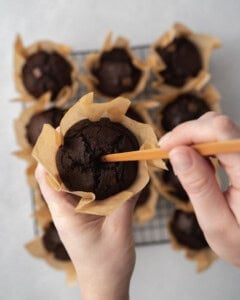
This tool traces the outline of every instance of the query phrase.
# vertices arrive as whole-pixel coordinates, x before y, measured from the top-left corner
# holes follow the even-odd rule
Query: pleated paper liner
[[[99,201],[95,201],[95,193],[80,191],[69,191],[61,180],[56,165],[55,158],[58,148],[62,145],[64,136],[68,129],[81,120],[88,119],[91,121],[97,121],[103,117],[108,118],[112,121],[120,123],[128,129],[134,134],[138,141],[141,149],[146,148],[157,147],[157,139],[150,125],[140,123],[126,117],[125,114],[130,104],[129,100],[120,97],[105,103],[93,103],[93,93],[89,93],[81,98],[64,116],[60,124],[60,130],[57,131],[49,125],[45,125],[41,134],[33,150],[33,156],[44,166],[48,173],[48,181],[55,190],[67,192],[82,197],[76,208],[77,212],[94,214],[99,215],[107,215],[127,201],[144,188],[149,179],[148,168],[152,164],[161,168],[166,167],[162,160],[157,160],[148,162],[142,161],[138,163],[138,173],[134,183],[129,188],[106,199]]]
[[[149,185],[150,192],[148,197],[145,203],[139,206],[136,204],[134,212],[134,222],[139,224],[143,224],[148,222],[154,218],[156,214],[156,210],[158,198],[158,193],[151,181],[151,178],[150,180],[150,187]]]
[[[72,51],[70,47],[62,44],[58,44],[50,41],[42,41],[34,43],[26,48],[23,44],[20,36],[18,35],[15,41],[14,66],[15,64],[14,74],[15,82],[17,91],[21,94],[21,98],[18,98],[18,101],[24,102],[35,101],[39,100],[31,94],[29,92],[24,85],[22,75],[22,71],[25,64],[29,56],[40,51],[43,51],[49,53],[56,52],[61,56],[69,63],[72,68],[71,74],[71,78],[72,82],[70,86],[64,86],[53,101],[56,106],[61,106],[64,104],[75,95],[78,89],[78,67],[75,61],[69,58]]]
[[[89,75],[80,75],[79,78],[82,83],[87,87],[88,91],[92,91],[101,97],[110,100],[112,99],[112,96],[107,95],[100,91],[98,87],[97,88],[98,83],[98,79],[93,74],[92,70],[99,66],[100,60],[103,53],[110,51],[115,48],[119,48],[124,49],[129,56],[133,65],[142,72],[142,73],[138,82],[132,91],[122,93],[118,96],[121,96],[132,99],[132,98],[136,97],[139,93],[143,91],[146,85],[148,79],[149,71],[149,66],[147,62],[144,62],[139,59],[130,48],[128,40],[127,40],[122,37],[117,38],[113,43],[112,39],[112,35],[110,32],[107,36],[101,50],[96,53],[90,53],[86,58],[84,62],[84,67],[88,74]]]
[[[131,105],[130,108],[132,108],[140,117],[144,123],[151,125],[151,126],[153,129],[158,138],[160,138],[159,134],[159,130],[154,121],[151,115],[151,111],[156,110],[158,110],[160,105],[158,101],[149,99],[144,99],[140,101],[131,101]]]
[[[155,125],[157,129],[158,135],[160,137],[166,133],[166,131],[163,127],[162,125],[162,121],[164,110],[167,105],[171,103],[178,97],[185,94],[189,94],[200,98],[205,102],[210,109],[212,111],[219,112],[221,111],[220,102],[220,94],[214,86],[210,84],[209,83],[206,87],[199,91],[192,89],[185,88],[184,90],[156,96],[150,101],[156,100],[155,101],[159,102],[160,106],[155,112],[156,116],[156,123]]]
[[[31,153],[33,148],[31,144],[29,142],[27,138],[27,130],[26,126],[27,126],[30,120],[34,115],[39,113],[45,110],[49,107],[50,99],[51,95],[48,93],[43,95],[43,96],[39,98],[38,102],[35,103],[28,107],[23,110],[18,118],[14,122],[14,126],[16,139],[19,146],[20,146],[21,150],[14,153],[20,158],[23,158],[27,160],[32,160],[32,158]]]
[[[174,235],[170,227],[174,214],[170,217],[167,227],[169,234],[172,247],[175,250],[183,250],[185,253],[186,258],[195,262],[197,271],[201,272],[209,268],[214,261],[218,258],[216,254],[212,251],[210,247],[203,248],[198,250],[192,249],[185,245],[180,244],[179,242]]]
[[[48,252],[45,248],[42,240],[42,236],[39,236],[25,245],[26,248],[29,253],[33,256],[37,258],[43,259],[44,261],[52,267],[58,270],[64,271],[64,272],[66,276],[66,284],[71,285],[75,284],[77,279],[75,270],[73,265],[71,261],[62,261],[55,258],[53,253]]]
[[[167,200],[175,204],[177,208],[188,212],[192,212],[193,210],[192,204],[191,204],[190,200],[187,201],[182,199],[177,193],[173,186],[164,182],[162,178],[163,174],[163,172],[169,172],[166,170],[160,170],[153,168],[152,167],[150,174],[153,184],[160,195],[161,195]]]
[[[159,92],[165,93],[174,92],[179,90],[190,89],[194,89],[198,90],[202,88],[210,79],[209,68],[209,62],[212,51],[217,48],[221,46],[221,42],[218,38],[208,35],[195,33],[185,26],[179,23],[175,23],[172,28],[162,35],[151,47],[151,53],[149,56],[149,64],[151,65],[151,69],[156,79],[153,85]],[[168,46],[174,39],[179,37],[184,37],[194,44],[199,51],[202,62],[202,68],[195,77],[190,78],[182,87],[178,87],[164,83],[164,77],[159,73],[167,68],[163,60],[157,52],[155,48],[159,47],[163,48]]]

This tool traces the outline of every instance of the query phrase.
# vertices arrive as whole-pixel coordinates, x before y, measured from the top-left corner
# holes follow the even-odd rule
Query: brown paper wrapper
[[[160,138],[159,133],[159,131],[151,116],[150,111],[156,110],[159,109],[160,104],[159,103],[158,101],[149,99],[138,101],[133,101],[131,102],[131,106],[140,116],[144,121],[144,123],[149,124],[153,129],[158,138]]]
[[[81,75],[79,77],[80,81],[86,86],[88,90],[94,92],[101,97],[110,100],[113,98],[104,94],[97,88],[98,80],[92,73],[92,71],[95,67],[99,65],[100,58],[105,51],[110,51],[114,48],[121,48],[125,49],[131,59],[133,65],[140,70],[142,74],[137,85],[136,86],[133,91],[125,93],[118,95],[128,98],[133,98],[141,92],[142,92],[146,85],[148,79],[149,71],[149,67],[148,63],[146,63],[137,58],[137,57],[130,48],[128,40],[127,40],[122,37],[117,38],[114,43],[112,40],[112,35],[113,34],[109,33],[106,38],[102,48],[99,52],[95,53],[90,53],[86,58],[84,62],[84,69],[91,75],[85,75],[87,76]]]
[[[172,216],[169,221],[167,227],[169,234],[172,247],[175,250],[183,250],[185,251],[185,255],[187,259],[192,260],[196,263],[196,268],[197,272],[201,272],[209,268],[214,261],[218,258],[216,254],[209,248],[199,249],[201,250],[195,250],[191,249],[188,247],[179,243],[173,234],[170,227],[170,224],[172,220],[173,216]]]
[[[158,112],[157,115],[157,124],[156,126],[157,128],[159,138],[167,132],[162,128],[161,123],[162,117],[162,113],[166,105],[173,101],[179,96],[186,93],[190,93],[199,97],[203,99],[208,105],[212,111],[220,112],[221,111],[220,102],[220,94],[216,88],[212,85],[208,84],[205,88],[200,91],[185,88],[185,89],[180,91],[176,91],[172,93],[164,95],[161,95],[154,97],[154,100],[160,103],[160,107]]]
[[[158,198],[158,194],[153,184],[150,181],[150,194],[148,199],[146,203],[138,207],[137,205],[134,211],[134,215],[133,218],[134,222],[139,224],[143,224],[149,221],[155,217],[157,204]]]
[[[193,212],[193,207],[189,199],[188,203],[183,201],[179,198],[171,193],[175,190],[174,189],[171,185],[168,185],[162,180],[162,176],[163,170],[157,170],[156,168],[152,168],[150,172],[150,176],[152,180],[154,186],[160,195],[161,195],[166,199],[171,202],[175,204],[177,208],[187,212]]]
[[[183,25],[179,23],[175,23],[171,29],[164,34],[152,45],[151,49],[151,53],[148,60],[151,67],[152,71],[156,78],[156,82],[154,82],[153,87],[159,90],[160,92],[165,93],[173,92],[179,90],[190,89],[194,89],[199,90],[208,82],[210,78],[210,74],[208,73],[210,56],[213,50],[221,46],[220,40],[215,37],[208,35],[193,33],[190,29]],[[202,69],[197,76],[187,81],[183,87],[178,88],[164,83],[164,78],[158,73],[164,70],[166,66],[164,62],[156,51],[156,47],[165,47],[171,43],[174,39],[182,36],[187,37],[198,49],[201,56],[203,65]]]
[[[14,126],[16,139],[19,146],[20,146],[21,150],[13,153],[18,157],[24,159],[30,162],[33,161],[31,154],[33,146],[28,142],[27,136],[26,127],[33,115],[34,115],[43,111],[48,108],[50,101],[50,97],[51,97],[50,93],[46,93],[41,98],[40,96],[39,101],[30,106],[23,110],[19,117],[14,122]]]
[[[69,285],[75,284],[77,279],[75,270],[73,265],[71,261],[61,261],[56,259],[53,255],[53,254],[47,251],[44,246],[41,237],[38,237],[36,238],[25,245],[26,248],[31,255],[35,257],[40,258],[46,261],[50,266],[54,268],[65,272],[66,276],[66,283]]]
[[[74,61],[68,57],[72,51],[70,47],[62,44],[58,44],[50,41],[42,41],[34,43],[28,47],[24,47],[20,36],[18,35],[16,38],[15,43],[14,64],[15,68],[14,73],[15,82],[17,91],[21,94],[21,97],[16,100],[23,102],[35,101],[39,99],[36,98],[28,92],[23,83],[22,76],[22,69],[28,57],[36,52],[43,50],[50,53],[54,51],[58,53],[59,55],[63,56],[66,61],[72,66],[71,79],[72,77],[72,85],[63,87],[59,93],[53,103],[57,106],[61,106],[65,104],[68,100],[76,94],[78,87],[78,67],[75,61]]]
[[[142,161],[138,163],[138,172],[136,180],[129,188],[106,199],[101,201],[94,201],[95,197],[94,193],[79,191],[72,192],[67,189],[61,180],[56,165],[55,158],[58,148],[62,145],[64,136],[68,129],[81,120],[88,119],[93,122],[105,117],[109,118],[111,121],[120,123],[127,128],[134,134],[138,141],[141,149],[145,148],[157,147],[157,139],[150,125],[137,122],[125,116],[125,114],[130,104],[129,100],[119,97],[109,102],[103,103],[93,103],[93,93],[89,93],[81,98],[64,116],[60,124],[60,131],[56,130],[49,125],[45,125],[33,150],[33,155],[37,161],[41,163],[46,169],[48,173],[47,179],[50,184],[55,190],[67,192],[82,197],[75,209],[78,212],[106,216],[116,209],[140,191],[146,185],[149,180],[148,167],[150,163],[160,168],[165,166],[162,160],[148,161],[150,162]]]
[[[47,227],[48,224],[52,221],[52,217],[47,205],[42,196],[40,190],[39,190],[35,192],[34,199],[36,205],[36,209],[33,213],[32,215],[34,218],[39,228],[43,229]]]
[[[36,211],[40,208],[45,207],[49,208],[47,206],[47,204],[41,192],[39,185],[37,183],[37,187],[33,190],[33,198],[35,206],[35,211]]]

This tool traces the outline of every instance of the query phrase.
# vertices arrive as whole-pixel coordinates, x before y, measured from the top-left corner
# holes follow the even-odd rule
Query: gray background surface
[[[115,35],[122,34],[131,40],[132,45],[151,43],[175,21],[183,22],[197,32],[209,33],[218,36],[224,43],[223,48],[215,52],[211,61],[212,81],[220,91],[222,95],[222,110],[238,122],[240,117],[240,101],[239,97],[240,75],[240,20],[239,16],[240,8],[240,1],[235,0],[223,1],[192,0],[141,1],[137,0],[105,1],[82,0],[32,1],[0,0],[0,172],[0,290],[0,299],[7,300],[24,299],[79,299],[79,287],[69,288],[64,285],[64,274],[51,268],[42,261],[34,259],[24,250],[23,245],[33,237],[29,190],[24,175],[25,163],[13,157],[10,153],[17,149],[12,126],[13,119],[17,117],[21,109],[20,105],[8,101],[16,95],[14,90],[12,60],[14,39],[17,32],[21,34],[25,43],[28,44],[36,40],[47,38],[60,42],[67,43],[75,49],[86,49],[100,47],[106,34],[111,30]],[[207,272],[196,275],[194,265],[183,258],[183,254],[172,251],[169,245],[141,248],[137,248],[137,262],[131,286],[131,298],[139,300],[154,299],[175,300],[201,299],[212,300],[239,299],[240,291],[240,271],[219,259]]]

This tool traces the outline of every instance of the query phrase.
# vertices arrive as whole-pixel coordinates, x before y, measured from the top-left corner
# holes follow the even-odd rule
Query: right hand
[[[235,265],[240,267],[240,153],[233,153],[217,155],[218,160],[228,175],[230,183],[228,189],[222,193],[215,176],[215,171],[209,159],[203,157],[189,146],[193,144],[234,139],[240,138],[240,128],[226,116],[218,114],[214,112],[208,112],[198,119],[180,124],[171,131],[161,138],[159,145],[165,150],[169,152],[170,160],[174,171],[189,196],[192,203],[200,225],[210,246],[218,256]]]

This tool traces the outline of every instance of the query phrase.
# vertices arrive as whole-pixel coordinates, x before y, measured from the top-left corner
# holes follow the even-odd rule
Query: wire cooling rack
[[[166,225],[168,221],[169,216],[173,210],[173,205],[168,201],[159,195],[158,206],[157,204],[156,214],[155,218],[143,225],[134,224],[134,232],[135,242],[137,246],[145,246],[155,244],[160,244],[167,243],[169,240],[168,234],[166,229]],[[85,74],[85,71],[83,67],[83,62],[87,55],[91,52],[97,52],[94,50],[76,51],[72,53],[72,58],[78,63],[79,67],[79,71],[81,74]],[[154,92],[152,88],[152,79],[151,76],[143,92],[134,99],[134,101],[149,98],[153,96]],[[149,53],[149,45],[142,45],[140,46],[136,46],[131,48],[134,52],[140,59],[145,60]],[[79,91],[78,94],[74,100],[76,100],[83,95],[88,92],[85,87],[80,83]]]
[[[149,222],[143,225],[135,224],[133,226],[134,231],[134,235],[136,246],[146,246],[156,244],[163,244],[169,242],[168,232],[166,231],[168,219],[173,210],[173,204],[168,201],[159,195],[158,204],[157,203],[156,213],[155,217]],[[83,62],[87,55],[91,52],[95,52],[95,50],[91,50],[87,51],[74,51],[72,54],[72,58],[78,63],[79,67],[79,74],[85,74],[85,71],[83,67]],[[152,78],[150,78],[143,92],[134,99],[134,101],[149,98],[153,96],[154,92],[151,87]],[[137,46],[131,48],[139,58],[143,60],[147,58],[149,51],[149,46],[145,45]],[[76,95],[71,101],[73,103],[79,99],[80,97],[88,92],[84,85],[80,83],[78,92]],[[35,235],[39,235],[39,231],[36,222],[34,222],[34,231]],[[35,206],[32,192],[32,210],[35,211]]]

